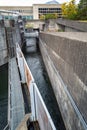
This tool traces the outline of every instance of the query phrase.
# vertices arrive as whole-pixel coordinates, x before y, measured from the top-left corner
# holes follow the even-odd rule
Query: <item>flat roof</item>
[[[0,8],[4,8],[2,7],[7,8],[30,8],[28,7],[32,8],[34,6],[0,6]]]
[[[33,6],[54,6],[52,7],[57,6],[61,6],[61,4],[34,4],[31,6],[0,6],[0,8],[4,8],[2,7],[7,8],[33,8]]]
[[[58,6],[62,4],[60,4],[33,4],[33,6]]]

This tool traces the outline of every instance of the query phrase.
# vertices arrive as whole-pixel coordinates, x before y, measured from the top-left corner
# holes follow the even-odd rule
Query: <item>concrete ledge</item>
[[[39,34],[42,34],[40,36],[43,36],[44,35],[44,39],[46,37],[47,40],[47,36],[49,40],[49,37],[52,37],[55,38],[55,37],[59,39],[60,38],[62,40],[63,39],[75,40],[80,42],[84,42],[87,43],[87,33],[86,32],[83,33],[83,32],[54,32],[52,33],[52,32],[43,32]],[[53,39],[52,38],[50,39],[50,42],[52,40],[53,43]],[[57,42],[57,39],[54,40]],[[48,36],[50,36],[48,37]],[[66,43],[65,44],[66,44]]]
[[[20,123],[24,117],[25,116],[24,101],[22,92],[20,79],[17,65],[16,58],[14,57],[15,58],[11,58],[9,61],[9,80],[8,78],[9,82],[9,98],[8,103],[9,101],[9,107],[8,111],[9,113],[8,115],[9,119],[8,117],[9,123],[11,128],[9,129],[14,130],[15,130]]]
[[[87,32],[87,23],[75,21],[62,19],[58,19],[56,22],[58,23],[56,24],[63,26],[71,28],[77,31],[86,32]]]

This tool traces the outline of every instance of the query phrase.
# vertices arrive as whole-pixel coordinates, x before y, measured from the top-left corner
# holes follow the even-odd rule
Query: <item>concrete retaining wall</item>
[[[52,31],[50,32],[55,31],[55,32],[58,31],[60,29],[58,25],[57,24],[55,19],[50,19],[45,21],[44,31]]]
[[[48,33],[40,33],[40,47],[44,62],[46,66],[48,73],[49,76],[55,93],[57,101],[59,105],[65,125],[67,130],[87,130],[87,101],[86,103],[87,95],[87,37],[86,39],[87,33],[54,33],[56,34]]]
[[[57,25],[58,23],[58,27],[61,31],[62,30],[66,32],[87,32],[87,23],[83,22],[73,21],[71,20],[59,19],[57,20],[56,21]]]

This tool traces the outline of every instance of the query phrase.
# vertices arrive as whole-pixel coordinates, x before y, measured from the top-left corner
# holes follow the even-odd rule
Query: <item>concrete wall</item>
[[[8,60],[7,55],[7,46],[6,42],[5,29],[4,27],[0,25],[0,66],[7,63]]]
[[[75,21],[70,20],[58,19],[51,19],[46,21],[45,22],[45,27],[44,31],[55,31],[68,32],[87,32],[87,23]]]
[[[40,47],[44,62],[46,66],[53,88],[54,92],[56,96],[57,101],[59,105],[64,122],[67,130],[87,130],[87,100],[86,102],[87,98],[87,37],[86,39],[87,33],[66,33],[62,32],[64,33],[54,33],[56,34],[48,33],[40,33]]]
[[[38,5],[34,6],[36,5],[33,5],[33,19],[39,19],[38,14]]]
[[[45,24],[44,31],[58,31],[59,27],[57,24],[55,19],[50,19],[46,21],[45,20]]]
[[[71,20],[59,19],[57,20],[56,21],[57,25],[58,23],[58,27],[61,31],[62,30],[66,32],[87,32],[87,23],[83,22],[73,21]]]

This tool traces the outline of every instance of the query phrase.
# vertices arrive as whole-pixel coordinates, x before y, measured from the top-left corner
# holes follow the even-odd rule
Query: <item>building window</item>
[[[62,12],[61,8],[40,8],[38,9],[38,13],[39,19],[41,15],[52,14],[56,13],[60,16],[58,17],[61,17],[61,12]]]

